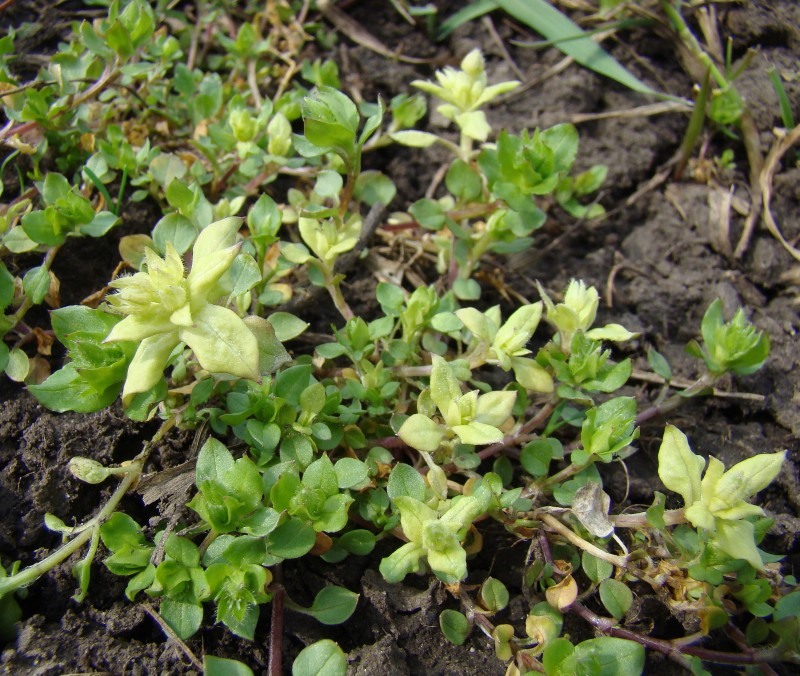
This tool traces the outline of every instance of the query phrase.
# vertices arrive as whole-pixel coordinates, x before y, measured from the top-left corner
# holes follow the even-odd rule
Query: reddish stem
[[[285,592],[283,585],[282,564],[278,564],[272,568],[275,585],[272,602],[269,649],[268,676],[282,676],[283,672],[282,660]]]

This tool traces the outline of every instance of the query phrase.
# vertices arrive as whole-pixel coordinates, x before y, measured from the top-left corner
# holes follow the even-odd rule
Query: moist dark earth
[[[747,160],[741,139],[708,133],[704,160],[656,185],[650,182],[676,154],[688,122],[687,112],[624,116],[607,115],[653,102],[572,63],[560,75],[538,80],[564,56],[552,49],[532,50],[511,43],[539,38],[496,11],[492,25],[527,82],[539,82],[488,110],[493,129],[515,131],[577,120],[581,139],[579,169],[605,163],[610,171],[599,199],[609,213],[601,222],[580,222],[555,209],[530,252],[485,263],[485,299],[503,304],[490,278],[530,300],[537,300],[535,280],[557,293],[574,277],[595,285],[605,297],[599,321],[616,321],[642,335],[626,347],[638,367],[647,368],[643,354],[650,345],[667,357],[677,378],[693,379],[699,364],[684,353],[684,344],[697,336],[703,312],[714,298],[721,297],[728,315],[739,305],[771,339],[771,356],[761,372],[723,384],[727,389],[761,396],[693,399],[669,417],[646,424],[626,469],[617,463],[602,469],[615,508],[650,503],[660,486],[654,460],[666,421],[686,432],[696,452],[715,455],[728,466],[752,454],[788,450],[788,460],[777,480],[757,498],[775,524],[761,547],[784,555],[787,574],[800,564],[798,460],[800,456],[800,377],[797,344],[800,265],[759,222],[744,256],[732,257],[746,218],[734,209],[728,221],[719,216],[720,191],[750,206]],[[442,608],[457,606],[439,583],[411,575],[403,585],[387,585],[376,569],[390,548],[379,546],[373,554],[333,566],[311,556],[284,564],[285,587],[296,602],[307,605],[325,584],[338,584],[362,594],[356,612],[346,624],[329,628],[289,611],[285,619],[284,666],[306,645],[325,636],[336,640],[348,654],[351,674],[504,674],[490,640],[476,630],[462,647],[451,645],[437,627]],[[110,464],[132,458],[156,428],[128,421],[117,407],[91,415],[54,414],[41,408],[25,390],[5,379],[0,386],[0,554],[5,565],[17,560],[30,565],[60,543],[58,536],[45,529],[42,519],[47,511],[68,520],[89,516],[102,498],[103,489],[79,483],[67,473],[68,458],[82,454]],[[0,672],[14,674],[111,673],[116,674],[197,673],[183,652],[166,638],[145,606],[124,600],[125,579],[112,576],[98,561],[87,599],[79,605],[70,599],[76,587],[68,565],[59,566],[28,589],[17,639],[0,654]],[[475,46],[485,51],[491,83],[517,77],[485,22],[472,21],[439,44],[402,20],[388,3],[350,2],[345,10],[391,49],[433,60],[429,66],[393,62],[343,37],[328,55],[339,62],[344,90],[371,100],[409,90],[411,80],[430,77],[437,65],[453,64]],[[796,116],[800,113],[800,6],[793,0],[720,4],[719,29],[723,43],[731,37],[736,58],[752,48],[756,53],[736,85],[752,113],[764,155],[776,140],[772,129],[782,126],[777,99],[766,73],[772,65],[785,75],[785,86]],[[642,80],[672,95],[691,98],[693,82],[681,67],[672,41],[644,27],[605,42],[606,48]],[[514,624],[521,635],[530,602],[521,579],[529,545],[489,526],[483,551],[470,563],[471,582],[492,575],[506,583],[514,601],[494,621]],[[113,272],[116,242],[69,243],[59,255],[56,272],[73,303],[97,289]],[[397,210],[421,197],[444,157],[432,152],[391,147],[366,161],[390,175],[398,185]],[[263,612],[254,643],[242,641],[216,625],[202,630],[187,643],[192,652],[240,659],[261,674],[268,668],[269,611]],[[800,238],[800,168],[793,165],[791,149],[775,173],[772,212],[788,242]],[[152,471],[181,464],[193,440],[190,433],[173,433],[152,459]],[[657,637],[672,638],[683,630],[655,598],[639,599]],[[374,313],[372,278],[365,272],[344,287],[357,312]],[[150,230],[153,216],[144,205],[127,204],[121,233]],[[45,24],[51,40],[81,8],[79,2],[59,5],[56,25]],[[8,25],[34,19],[25,3],[14,3],[0,17]],[[142,523],[157,515],[132,494],[122,507]],[[709,177],[712,160],[730,147],[736,166]],[[668,673],[672,666],[651,655],[647,673]],[[304,317],[325,332],[334,316]],[[566,625],[573,638],[591,636],[583,626]],[[650,386],[633,380],[636,393],[646,402]],[[432,112],[425,124],[442,133],[442,121]],[[459,4],[437,3],[447,17]]]

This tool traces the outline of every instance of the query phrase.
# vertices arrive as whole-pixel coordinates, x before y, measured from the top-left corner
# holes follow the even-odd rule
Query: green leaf
[[[434,452],[438,449],[444,436],[445,432],[444,428],[429,418],[421,414],[414,414],[406,420],[398,431],[398,435],[403,442],[416,449],[421,451]]]
[[[596,557],[589,553],[584,551],[581,557],[582,567],[587,576],[593,582],[598,583],[608,578],[613,574],[614,568],[613,564],[603,559]]]
[[[354,191],[355,197],[371,207],[377,204],[388,205],[394,198],[397,191],[396,186],[390,178],[381,172],[372,170],[368,170],[361,173],[357,178]]]
[[[198,631],[202,623],[203,617],[203,609],[201,604],[178,600],[168,597],[162,600],[159,610],[160,615],[180,638],[184,640],[188,639]]]
[[[192,541],[174,534],[167,538],[165,545],[165,551],[168,556],[186,567],[194,567],[198,566],[200,559],[198,547]]]
[[[357,529],[348,532],[339,537],[336,544],[343,549],[352,554],[364,556],[372,552],[376,543],[376,537],[372,532],[362,529]]]
[[[571,124],[558,124],[540,132],[540,139],[549,147],[553,154],[554,166],[554,170],[558,172],[568,172],[574,163],[577,155],[579,140],[577,129]]]
[[[546,676],[571,676],[576,673],[577,662],[574,656],[575,648],[569,640],[564,638],[556,638],[546,644],[542,657],[542,661]]]
[[[423,535],[425,525],[436,520],[437,516],[435,511],[421,501],[405,496],[398,496],[393,500],[401,512],[401,528],[408,539],[414,542],[422,543]]]
[[[741,461],[726,471],[715,485],[714,492],[728,500],[731,504],[737,500],[744,500],[753,496],[768,486],[777,476],[780,471],[786,456],[786,451],[769,454],[759,454]]]
[[[526,444],[522,449],[520,455],[520,462],[525,471],[535,478],[543,477],[548,473],[551,460],[555,458],[562,457],[563,453],[560,442],[556,439],[545,438],[541,439],[536,439]]]
[[[234,468],[235,462],[231,452],[219,441],[213,438],[209,438],[203,445],[198,455],[196,466],[196,485],[199,487],[207,481],[215,481],[222,482],[224,476]]]
[[[450,166],[445,177],[446,188],[455,196],[464,202],[478,199],[481,195],[483,187],[482,181],[480,175],[463,160],[457,159]]]
[[[386,582],[395,583],[402,581],[409,572],[419,572],[421,568],[420,560],[424,553],[423,548],[418,543],[410,542],[403,545],[389,556],[383,559],[380,564],[379,569]]]
[[[94,237],[102,237],[121,220],[115,215],[108,211],[103,211],[96,214],[92,220],[87,224],[80,226],[77,230],[83,235]]]
[[[423,227],[432,230],[440,230],[444,225],[446,221],[446,214],[444,208],[437,202],[427,198],[422,198],[410,206],[409,212],[416,221]]]
[[[4,263],[0,262],[0,310],[4,309],[10,305],[14,296],[14,277],[8,270]]]
[[[452,643],[456,645],[463,645],[470,632],[471,627],[466,616],[460,612],[450,609],[446,609],[439,615],[439,624],[442,632],[447,639]]]
[[[70,335],[80,332],[81,337],[91,336],[99,341],[106,337],[113,326],[119,322],[120,318],[102,311],[79,305],[74,305],[56,309],[50,313],[51,324],[57,338],[70,349],[72,349]]]
[[[310,415],[316,415],[320,413],[325,405],[326,401],[325,386],[318,382],[310,385],[304,389],[300,396],[299,402],[301,412]]]
[[[633,596],[629,587],[624,583],[612,578],[606,578],[601,581],[599,587],[599,592],[601,600],[604,606],[613,617],[618,620],[622,619],[631,606],[633,601]]]
[[[662,492],[655,491],[655,495],[653,503],[646,511],[646,514],[648,525],[659,530],[663,530],[666,526],[664,518],[665,504],[665,496]]]
[[[317,147],[335,149],[347,162],[354,159],[359,116],[356,106],[346,95],[328,86],[321,86],[303,100],[302,109],[305,139]],[[301,150],[296,142],[295,147]]]
[[[275,239],[281,224],[281,217],[279,208],[273,199],[268,194],[262,194],[256,202],[250,209],[247,215],[247,225],[251,233],[252,238],[257,241],[261,240],[268,242]]]
[[[374,113],[367,118],[361,133],[358,139],[358,145],[362,147],[379,128],[382,122],[385,109],[382,99],[379,97],[377,102],[377,106],[373,106]]]
[[[501,442],[503,438],[503,434],[497,427],[484,423],[473,421],[466,425],[457,425],[452,428],[462,443],[473,445],[484,445]]]
[[[192,326],[180,328],[179,336],[194,352],[202,367],[212,372],[228,374],[257,381],[260,375],[259,369],[260,361],[258,342],[253,334],[239,316],[228,308],[208,304],[194,316]]]
[[[308,646],[299,653],[292,666],[292,676],[345,676],[347,669],[347,662],[346,655],[336,643],[329,639],[323,639]]]
[[[44,382],[38,385],[30,385],[28,389],[42,405],[51,410],[58,412],[73,411],[81,413],[88,413],[103,409],[111,404],[117,397],[121,387],[111,387],[100,393],[85,381],[75,369],[73,363],[66,366],[50,375]]]
[[[212,656],[208,655],[203,655],[203,666],[205,676],[253,676],[253,671],[245,664],[237,660]]]
[[[454,312],[439,312],[432,317],[430,324],[431,328],[439,332],[449,333],[457,331],[463,328],[464,324]]]
[[[675,427],[668,424],[665,429],[662,442],[658,456],[658,474],[665,486],[671,490],[680,494],[683,498],[685,507],[689,507],[701,499],[701,471],[705,464],[704,459],[692,452],[685,435]]]
[[[672,371],[665,357],[653,348],[649,348],[647,352],[647,361],[654,373],[663,378],[666,382],[670,382],[672,377]]]
[[[645,650],[641,644],[623,639],[610,637],[602,637],[584,641],[576,646],[573,655],[582,672],[594,676],[641,676],[645,663]]]
[[[272,325],[263,317],[249,315],[242,321],[253,334],[257,340],[259,359],[259,370],[261,374],[272,374],[285,364],[291,361],[290,355],[276,336]]]
[[[311,607],[307,609],[294,608],[314,618],[323,624],[334,625],[340,624],[348,620],[355,610],[360,595],[341,587],[335,586],[329,586],[324,588],[317,594]]]
[[[337,460],[334,466],[339,488],[344,489],[357,487],[368,479],[368,475],[369,469],[367,464],[355,458],[344,457]]]
[[[383,282],[379,282],[376,289],[376,297],[385,315],[396,316],[401,312],[405,299],[405,295],[401,287],[391,283]]]
[[[509,599],[509,593],[505,585],[499,580],[492,577],[488,577],[481,586],[479,594],[480,601],[484,608],[491,612],[497,612],[504,609],[508,605]]]
[[[416,469],[409,465],[404,463],[397,463],[392,470],[389,476],[386,489],[390,499],[394,500],[399,497],[406,496],[421,502],[425,501],[425,482],[422,476]]]
[[[49,208],[45,211],[33,211],[24,215],[21,220],[21,227],[25,234],[33,241],[37,243],[52,247],[62,244],[66,238],[67,232],[63,232],[61,227],[55,221],[57,215]],[[53,213],[54,220],[47,217]]]
[[[608,324],[603,327],[592,329],[587,332],[586,336],[594,340],[602,341],[623,342],[631,339],[639,335],[629,331],[619,324]]]
[[[461,388],[451,366],[441,357],[437,355],[432,355],[432,362],[430,380],[430,392],[431,398],[441,413],[445,415],[448,410],[450,403],[458,400],[461,396]]]
[[[268,537],[268,552],[274,556],[285,559],[300,558],[311,550],[315,543],[316,537],[314,529],[308,524],[297,518],[290,518],[274,530]]]
[[[723,519],[716,519],[716,530],[711,541],[724,552],[733,559],[742,559],[746,561],[757,570],[764,570],[764,564],[756,546],[754,538],[754,528],[751,522],[743,520],[732,521]]]
[[[775,611],[772,619],[776,622],[789,617],[800,617],[800,591],[795,591],[777,600],[775,607]]]
[[[339,343],[324,343],[316,347],[316,353],[320,356],[326,359],[335,359],[347,353],[347,348]]]
[[[424,148],[428,147],[439,140],[439,137],[432,133],[412,130],[394,132],[389,135],[393,140],[402,145],[418,148]]]
[[[153,242],[160,253],[165,252],[167,243],[171,243],[179,254],[184,254],[191,248],[197,237],[197,230],[188,218],[178,213],[172,213],[166,215],[157,222],[152,232]]]
[[[255,259],[251,256],[247,254],[239,254],[234,260],[229,270],[229,274],[232,284],[231,296],[238,296],[249,291],[261,281],[261,274],[259,266]]]
[[[278,374],[275,383],[275,395],[285,400],[294,405],[299,406],[299,399],[301,394],[310,383],[312,372],[314,368],[312,364],[298,364],[286,369]]]
[[[453,284],[452,289],[456,296],[460,300],[476,300],[480,298],[481,292],[480,286],[476,280],[472,279],[457,279]]]
[[[127,514],[120,512],[116,512],[100,526],[100,534],[103,544],[109,549],[114,552],[119,550],[126,546],[136,546],[144,543],[144,537],[141,531],[139,524]]]
[[[322,170],[317,174],[314,190],[316,194],[324,198],[328,198],[337,197],[343,186],[343,180],[340,173],[330,170]]]
[[[153,407],[165,399],[167,394],[167,384],[165,379],[161,377],[148,389],[142,392],[138,392],[131,396],[126,397],[125,402],[125,414],[131,419],[139,422],[143,422],[148,420]],[[115,388],[110,391],[118,391]]]
[[[28,375],[30,368],[30,362],[26,353],[20,347],[16,347],[9,350],[7,361],[5,365],[5,373],[10,379],[16,382],[23,382]]]
[[[49,290],[50,286],[50,273],[47,267],[43,266],[37,266],[27,271],[23,279],[23,289],[25,293],[34,304],[40,304]]]

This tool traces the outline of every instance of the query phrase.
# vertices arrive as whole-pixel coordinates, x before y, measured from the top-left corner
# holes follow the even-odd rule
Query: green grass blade
[[[540,49],[553,46],[557,47],[565,42],[584,39],[607,31],[618,30],[622,30],[634,27],[645,26],[652,26],[653,22],[649,19],[624,19],[601,25],[597,28],[567,37],[560,38],[557,40],[543,40],[530,42],[514,40],[510,40],[511,44],[521,47]]]
[[[574,39],[576,35],[585,34],[579,26],[545,0],[497,0],[496,4],[516,19],[542,35],[549,41],[555,43],[559,50],[571,57],[578,63],[599,74],[614,80],[634,91],[647,94],[659,94],[633,75],[588,36],[581,39]]]
[[[781,118],[785,128],[789,130],[793,129],[795,125],[795,121],[791,104],[788,97],[777,69],[773,66],[769,70],[767,74],[777,95],[781,114]]]
[[[456,29],[465,23],[478,18],[494,10],[498,9],[499,5],[496,0],[474,0],[474,1],[456,12],[440,25],[437,35],[438,40],[444,39]]]
[[[102,195],[107,205],[108,209],[112,209],[116,208],[106,187],[99,178],[88,166],[84,166],[83,170],[95,187]],[[119,215],[116,212],[115,215]]]

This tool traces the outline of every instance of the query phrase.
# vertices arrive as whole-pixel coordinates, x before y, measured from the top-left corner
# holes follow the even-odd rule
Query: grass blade
[[[588,36],[578,25],[545,0],[497,0],[495,3],[516,19],[542,35],[549,41],[555,43],[559,50],[571,57],[578,63],[599,74],[614,80],[634,91],[646,94],[660,94],[632,74]],[[575,39],[575,35],[586,35],[580,39]]]
[[[777,69],[773,66],[768,70],[767,74],[772,84],[778,98],[782,121],[785,128],[788,130],[795,128],[795,122],[791,104],[788,97]]]
[[[499,8],[499,3],[495,0],[474,0],[474,1],[456,12],[440,25],[437,35],[437,39],[441,40],[447,37],[456,29],[465,23],[481,17],[490,12]]]

